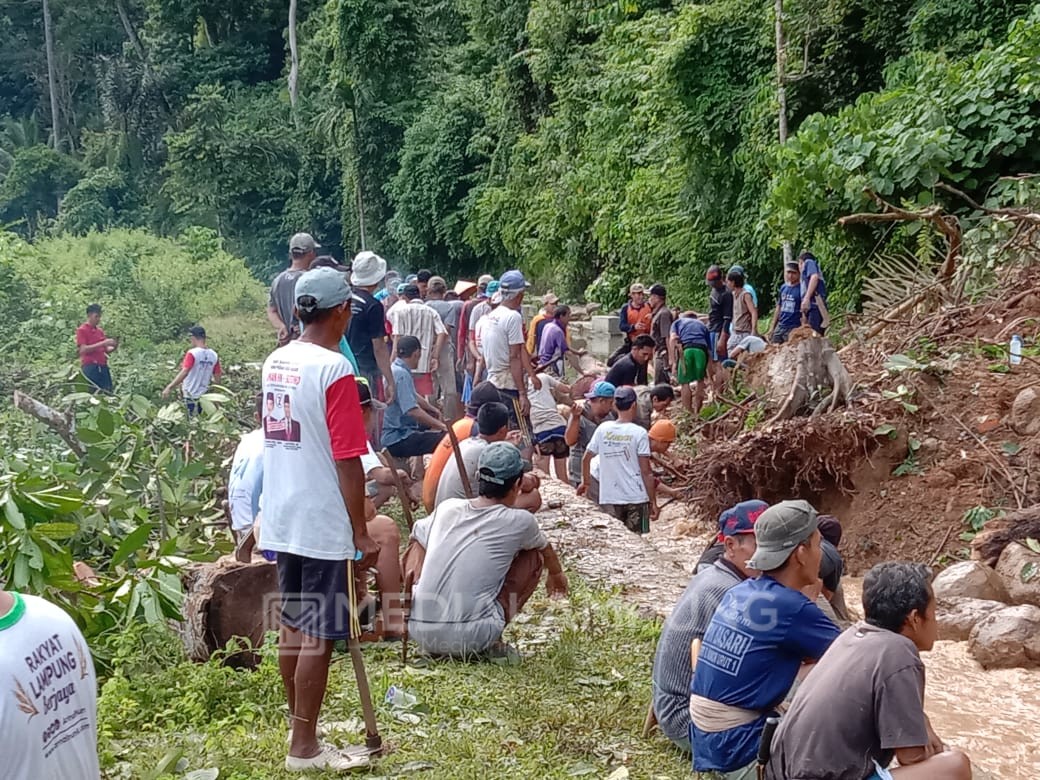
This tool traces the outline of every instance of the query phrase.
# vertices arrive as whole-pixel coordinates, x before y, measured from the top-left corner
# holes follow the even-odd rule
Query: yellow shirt
[[[537,327],[539,323],[548,318],[544,309],[540,309],[537,314],[533,317],[529,325],[526,344],[528,353],[536,357],[539,346],[536,342]]]

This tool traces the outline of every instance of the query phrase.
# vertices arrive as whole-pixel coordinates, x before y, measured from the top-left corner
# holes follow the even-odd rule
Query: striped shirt
[[[421,374],[430,373],[430,361],[434,356],[433,347],[438,336],[448,333],[439,314],[420,300],[408,301],[401,299],[388,310],[386,316],[391,325],[395,336],[413,336],[419,339],[422,348],[418,368],[412,373]]]
[[[721,559],[693,577],[664,625],[655,656],[652,675],[653,687],[653,707],[663,733],[672,740],[681,741],[689,736],[689,702],[692,673],[690,647],[693,640],[703,637],[712,618],[725,593],[745,579],[732,565]]]

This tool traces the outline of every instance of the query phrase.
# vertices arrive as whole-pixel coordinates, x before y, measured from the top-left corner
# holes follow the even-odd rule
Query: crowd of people
[[[602,369],[583,361],[568,332],[571,308],[550,292],[527,324],[522,308],[531,285],[519,269],[454,284],[426,269],[401,277],[375,252],[361,252],[346,265],[322,255],[314,237],[301,232],[289,241],[289,265],[271,285],[268,314],[278,344],[264,363],[256,400],[256,429],[241,438],[227,485],[230,524],[244,556],[254,548],[276,564],[282,604],[278,659],[291,718],[286,771],[348,771],[368,763],[364,753],[336,749],[320,738],[319,721],[335,642],[360,636],[362,619],[383,640],[409,639],[427,656],[517,662],[519,654],[502,636],[543,580],[551,598],[568,594],[568,577],[537,520],[544,478],[567,483],[634,533],[645,534],[659,514],[658,496],[676,494],[661,477],[678,432],[669,410],[676,399],[693,412],[742,359],[806,326],[822,336],[829,324],[824,275],[810,252],[785,267],[771,326],[761,337],[757,292],[740,266],[707,268],[708,312],[670,309],[665,286],[633,283],[618,318],[623,341]],[[840,523],[804,502],[747,500],[720,514],[717,535],[664,626],[653,663],[648,725],[656,724],[698,772],[731,780],[971,778],[966,755],[943,745],[924,713],[924,668],[920,655],[936,641],[935,600],[927,567],[903,563],[879,564],[863,580],[863,620],[853,623],[843,595]],[[47,602],[0,591],[0,645],[32,649],[0,655],[0,668],[17,681],[61,657],[78,673],[68,703],[89,714],[96,705],[89,653],[71,621],[48,614]],[[27,776],[97,777],[96,757],[88,748],[97,728],[88,717],[60,744],[34,758]],[[196,325],[180,368],[162,395],[180,386],[191,415],[221,365]],[[106,358],[119,346],[100,329],[101,308],[93,304],[76,335],[84,375],[97,391],[112,391]],[[429,512],[411,526],[407,540],[381,508],[392,496]],[[12,719],[24,718],[34,701],[24,694]],[[34,736],[44,746],[58,737],[43,730]],[[374,572],[377,596],[369,592],[368,572]]]

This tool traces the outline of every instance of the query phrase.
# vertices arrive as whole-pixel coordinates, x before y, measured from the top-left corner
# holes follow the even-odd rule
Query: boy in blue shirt
[[[827,288],[822,272],[814,255],[808,251],[802,251],[799,256],[798,261],[801,283],[801,311],[806,316],[808,324],[820,335],[824,335],[828,324],[827,308],[826,304],[828,295]]]
[[[788,263],[785,267],[785,283],[780,287],[776,309],[774,313],[772,326],[768,335],[768,340],[777,344],[786,342],[792,330],[802,325],[801,301],[802,301],[798,263]]]
[[[816,511],[805,501],[784,501],[765,510],[755,523],[756,553],[746,565],[763,573],[759,578],[743,582],[726,592],[705,633],[691,684],[690,712],[694,770],[701,772],[716,771],[728,780],[750,780],[756,776],[756,758],[766,720],[788,694],[804,662],[816,662],[839,635],[839,628],[824,615],[813,601],[820,588],[818,575],[821,556],[821,539]]]

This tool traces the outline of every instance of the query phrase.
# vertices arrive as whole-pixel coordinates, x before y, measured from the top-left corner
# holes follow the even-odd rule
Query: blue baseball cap
[[[523,274],[518,270],[511,270],[504,273],[500,279],[500,290],[505,295],[515,294],[526,290],[530,285],[526,280]]]
[[[304,273],[296,282],[294,294],[297,306],[302,311],[310,311],[330,309],[351,299],[352,293],[346,274],[330,267],[322,267]]]
[[[500,290],[500,282],[497,280],[493,280],[488,282],[485,290],[486,295],[489,297]]]
[[[585,398],[591,400],[597,398],[601,398],[614,399],[616,391],[614,384],[604,381],[597,381],[592,387],[590,391],[585,394]]]
[[[624,410],[629,408],[637,402],[637,395],[634,388],[629,386],[623,386],[615,390],[614,397],[615,402],[619,410]]]
[[[769,506],[767,502],[759,500],[749,500],[737,504],[722,512],[719,518],[719,526],[718,541],[722,541],[726,537],[730,537],[741,534],[753,534],[755,524],[759,517]]]

